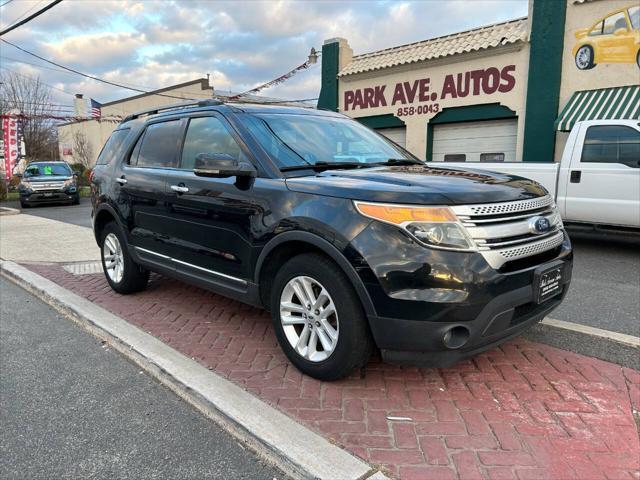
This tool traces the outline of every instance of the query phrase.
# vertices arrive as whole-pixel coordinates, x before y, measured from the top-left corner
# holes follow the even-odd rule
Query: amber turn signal
[[[434,223],[447,222],[456,222],[457,219],[454,213],[447,207],[423,207],[399,206],[371,203],[355,202],[356,207],[361,214],[371,218],[397,225],[402,225],[408,222],[430,222]]]

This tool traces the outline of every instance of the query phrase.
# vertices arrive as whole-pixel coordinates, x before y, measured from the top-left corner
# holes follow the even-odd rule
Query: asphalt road
[[[628,237],[590,233],[580,233],[569,231],[574,247],[574,266],[571,286],[569,292],[562,305],[549,316],[554,318],[635,336],[640,336],[640,236]]]
[[[111,349],[39,300],[4,278],[0,278],[0,437],[0,478],[5,479],[152,479],[282,479],[283,475],[258,459],[217,426]]]
[[[2,206],[19,209],[26,214],[33,215],[87,227],[92,227],[91,216],[91,202],[89,198],[82,197],[79,205],[47,204],[40,205],[23,209],[20,206],[18,201],[3,202]]]
[[[625,237],[570,231],[575,253],[572,284],[568,295],[563,303],[551,316],[554,318],[636,336],[640,336],[640,237]],[[83,198],[79,206],[43,206],[24,210],[23,213],[40,216],[78,225],[91,227],[90,211],[91,207],[89,199]],[[19,208],[11,204],[6,205]]]

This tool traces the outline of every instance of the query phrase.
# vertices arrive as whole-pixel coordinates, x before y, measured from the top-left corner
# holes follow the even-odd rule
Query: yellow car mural
[[[573,49],[573,54],[577,68],[581,70],[589,70],[601,63],[636,63],[640,68],[640,6],[635,5],[614,11],[596,22],[592,27],[579,30],[574,33],[577,41]]]

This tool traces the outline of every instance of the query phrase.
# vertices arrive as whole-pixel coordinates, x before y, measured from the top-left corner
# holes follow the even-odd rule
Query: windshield
[[[24,177],[45,176],[71,176],[71,171],[69,167],[66,163],[33,163],[28,165],[24,172]]]
[[[251,115],[248,124],[251,131],[280,168],[319,164],[345,163],[370,164],[386,162],[393,159],[417,161],[405,152],[377,134],[355,121],[345,118],[292,114],[266,114],[262,115]]]

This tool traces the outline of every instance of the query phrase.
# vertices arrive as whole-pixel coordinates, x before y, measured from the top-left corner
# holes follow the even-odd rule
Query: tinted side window
[[[194,168],[196,156],[201,153],[222,153],[227,154],[236,159],[239,159],[241,151],[239,146],[231,134],[220,120],[215,117],[203,117],[199,118],[194,118],[190,120],[183,148],[180,168],[190,170]]]
[[[124,129],[122,130],[117,130],[113,132],[105,144],[96,161],[96,164],[103,165],[109,164],[116,158],[116,154],[118,153],[130,131],[129,129]]]
[[[129,164],[135,166],[137,163],[137,161],[141,146],[143,142],[144,138],[144,131],[143,134],[139,137],[131,154],[129,160]]]
[[[639,167],[638,162],[640,158],[640,133],[631,127],[623,126],[610,125],[606,126],[593,126],[588,128],[585,137],[581,160],[581,162],[620,163],[635,167]]]
[[[149,125],[139,143],[140,144],[136,162],[134,156],[136,152],[132,156],[131,163],[139,167],[147,167],[176,168],[178,160],[178,151],[181,140],[182,129],[180,120],[173,120]]]

